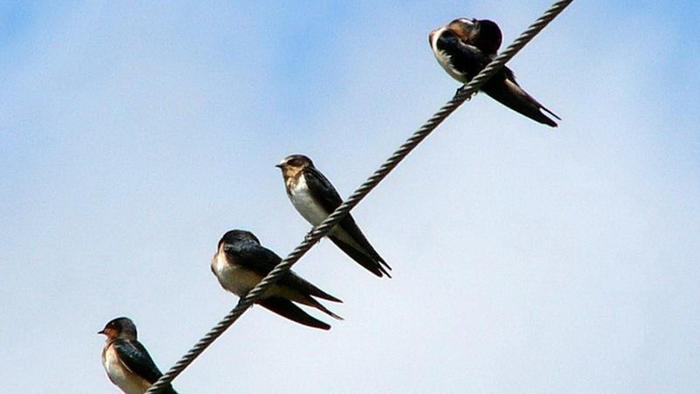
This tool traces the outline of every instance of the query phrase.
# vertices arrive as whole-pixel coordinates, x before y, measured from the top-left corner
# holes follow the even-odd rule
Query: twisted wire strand
[[[490,62],[481,72],[468,83],[458,89],[453,98],[442,107],[393,153],[357,190],[320,224],[307,233],[302,242],[244,297],[240,299],[236,306],[183,356],[178,362],[147,390],[145,394],[154,394],[161,390],[187,367],[249,308],[257,301],[264,292],[290,270],[292,266],[338,223],[416,147],[431,133],[453,112],[468,99],[506,63],[567,7],[574,0],[563,0],[555,3],[507,48]]]

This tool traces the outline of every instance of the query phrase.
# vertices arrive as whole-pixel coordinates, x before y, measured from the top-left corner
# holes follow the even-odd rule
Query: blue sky
[[[700,158],[699,41],[695,39],[700,6],[694,2],[578,2],[568,9],[510,63],[523,87],[564,119],[555,131],[525,119],[480,94],[457,111],[353,212],[356,219],[395,272],[392,280],[379,280],[360,269],[329,242],[320,242],[294,270],[344,301],[332,309],[346,319],[327,332],[309,330],[254,307],[174,382],[181,393],[246,392],[445,392],[696,392],[700,365]],[[546,2],[369,2],[317,3],[295,2],[216,3],[0,2],[0,294],[4,300],[0,323],[1,368],[7,392],[115,393],[99,362],[104,339],[95,334],[113,316],[131,316],[158,365],[165,371],[235,304],[236,298],[221,289],[208,267],[219,237],[228,229],[253,230],[266,246],[286,256],[310,228],[288,202],[276,163],[289,153],[307,153],[346,196],[458,88],[437,64],[427,44],[427,32],[459,16],[498,20],[508,44],[550,5]]]

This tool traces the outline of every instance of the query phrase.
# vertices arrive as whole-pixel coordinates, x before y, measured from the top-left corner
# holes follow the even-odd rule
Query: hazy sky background
[[[700,387],[700,124],[698,2],[577,1],[510,63],[523,87],[564,119],[556,131],[539,125],[479,95],[456,112],[353,212],[364,232],[394,269],[392,280],[377,280],[325,240],[306,255],[294,270],[345,302],[328,306],[346,319],[342,323],[311,312],[334,326],[328,333],[299,326],[257,307],[247,313],[173,383],[181,393],[275,392],[338,393],[512,393],[697,392]],[[208,266],[221,234],[232,228],[250,229],[270,248],[285,256],[310,228],[291,206],[275,163],[289,153],[306,153],[346,197],[459,87],[437,64],[427,43],[427,32],[459,16],[489,18],[500,22],[506,46],[550,5],[550,1],[302,2],[1,2],[0,7],[0,312],[0,369],[5,393],[117,393],[99,362],[104,338],[95,334],[112,318],[126,314],[137,323],[141,339],[164,371],[235,305],[236,297],[222,290]]]

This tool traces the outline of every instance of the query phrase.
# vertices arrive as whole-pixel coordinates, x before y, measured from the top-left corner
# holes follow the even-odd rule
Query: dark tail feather
[[[326,300],[334,302],[342,303],[343,301],[329,294],[315,286],[309,283],[309,290],[310,294],[316,297]]]
[[[558,116],[537,101],[514,82],[506,79],[507,80],[496,80],[486,84],[482,90],[495,100],[517,112],[533,120],[551,127],[557,127],[557,123],[542,112],[543,110],[557,119],[561,120]]]
[[[331,328],[331,326],[313,317],[294,304],[288,299],[276,297],[270,297],[258,301],[259,304],[271,311],[305,326],[327,330]]]
[[[361,251],[346,243],[334,236],[330,236],[331,241],[337,245],[342,250],[355,261],[378,277],[382,277],[385,275],[390,278],[392,277],[384,266],[391,268],[380,258],[371,258]]]
[[[310,296],[306,297],[308,304],[316,308],[330,316],[338,320],[343,320],[343,318],[338,315],[337,315],[328,309],[323,305],[319,302]]]

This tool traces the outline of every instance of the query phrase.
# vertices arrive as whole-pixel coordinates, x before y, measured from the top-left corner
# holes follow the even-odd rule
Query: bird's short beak
[[[102,334],[106,335],[106,333],[104,329],[102,330],[97,332],[97,334]]]
[[[282,169],[283,168],[283,164],[279,163],[280,164],[276,164],[275,167]]]

